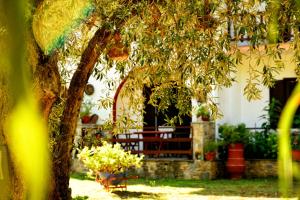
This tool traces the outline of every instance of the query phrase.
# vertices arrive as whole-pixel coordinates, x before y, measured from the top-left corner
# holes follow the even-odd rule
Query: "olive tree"
[[[54,0],[50,1],[34,0],[30,5],[26,38],[27,46],[27,54],[34,90],[39,99],[41,113],[48,122],[51,145],[51,177],[48,185],[49,189],[48,199],[71,199],[71,192],[69,188],[69,177],[71,162],[71,154],[79,111],[86,83],[95,69],[96,76],[105,78],[107,69],[115,67],[121,78],[127,77],[130,83],[128,89],[134,90],[139,89],[144,85],[154,87],[150,102],[163,110],[167,107],[172,98],[178,98],[176,107],[180,110],[179,115],[187,114],[186,96],[191,96],[200,101],[210,102],[211,107],[216,116],[217,111],[216,106],[210,95],[213,89],[221,87],[230,87],[235,78],[237,67],[242,61],[243,53],[239,48],[239,43],[244,40],[248,41],[250,57],[257,60],[257,66],[249,66],[249,76],[244,91],[249,100],[260,98],[259,82],[271,87],[274,83],[274,75],[284,68],[281,58],[282,49],[279,44],[291,39],[290,46],[294,53],[295,62],[299,63],[299,8],[296,1],[240,0],[117,0],[93,0],[93,14],[81,19],[79,28],[73,27],[61,42],[56,45],[51,51],[46,51],[41,44],[32,27],[38,10],[42,9],[44,4],[50,5],[58,2]],[[61,67],[65,67],[64,63],[69,58],[74,59],[76,67],[71,75],[70,85],[64,85]],[[12,187],[13,198],[23,198],[25,193],[21,181],[12,181],[19,187]],[[1,101],[1,113],[9,114],[9,102],[4,97]],[[115,61],[114,57],[121,53],[129,54],[127,59]],[[274,60],[277,65],[271,66],[262,61],[264,57]],[[1,139],[5,144],[8,139],[1,123]],[[175,94],[169,88],[177,88],[179,92]],[[299,64],[294,72],[299,76]],[[19,180],[17,173],[12,180]],[[55,17],[54,13],[49,15],[49,19]],[[19,167],[14,163],[14,170]],[[113,54],[112,49],[118,50]],[[2,76],[5,83],[6,76]],[[61,19],[57,24],[63,23]],[[59,115],[59,120],[54,120]]]

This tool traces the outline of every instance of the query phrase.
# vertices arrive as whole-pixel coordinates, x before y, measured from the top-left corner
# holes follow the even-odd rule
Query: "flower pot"
[[[100,171],[99,176],[102,181],[103,182],[107,185],[113,185],[115,186],[121,184],[126,176],[126,174],[124,173],[112,174],[108,172],[101,172]]]
[[[209,116],[201,116],[202,121],[209,121],[210,120]]]
[[[158,126],[158,131],[165,132],[174,132],[175,131],[175,127],[171,126]]]
[[[108,56],[112,59],[118,61],[122,61],[127,60],[129,56],[129,52],[128,48],[124,46],[121,42],[121,37],[120,33],[115,33],[114,35],[114,39],[115,43],[110,49],[108,53]]]
[[[292,159],[295,161],[300,161],[300,150],[292,150]]]
[[[81,118],[81,122],[84,124],[91,122],[90,121],[90,116],[86,116],[88,115],[84,116]]]
[[[214,161],[216,157],[216,152],[212,151],[213,152],[208,152],[204,154],[206,162],[207,161]]]
[[[127,48],[120,44],[114,46],[109,50],[108,55],[111,59],[118,61],[123,61],[128,59],[129,53]]]
[[[227,171],[228,172],[231,179],[241,179],[245,171],[244,149],[244,148],[243,144],[237,143],[239,144],[230,144],[228,147],[228,159],[226,163],[226,167]]]

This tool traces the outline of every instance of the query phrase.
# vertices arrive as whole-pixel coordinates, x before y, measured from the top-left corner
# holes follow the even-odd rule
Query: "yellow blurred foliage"
[[[28,97],[18,102],[18,103],[13,110],[9,118],[6,126],[7,128],[7,133],[6,137],[8,140],[9,147],[13,155],[15,161],[23,178],[24,178],[29,198],[33,200],[39,200],[44,199],[44,195],[46,195],[48,176],[49,178],[49,165],[48,142],[46,127],[42,118],[38,110],[37,104],[33,98],[34,97]]]

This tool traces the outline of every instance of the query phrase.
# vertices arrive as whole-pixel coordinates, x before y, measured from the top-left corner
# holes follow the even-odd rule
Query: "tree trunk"
[[[69,176],[71,164],[71,156],[76,128],[79,112],[83,97],[85,87],[96,63],[102,51],[106,46],[110,38],[110,33],[103,28],[98,30],[90,41],[82,56],[78,67],[73,76],[69,87],[67,99],[65,108],[63,113],[60,130],[60,136],[56,139],[57,144],[55,145],[53,150],[52,171],[52,185],[51,189],[49,193],[49,199],[61,200],[59,199],[67,200],[71,199],[71,190],[69,187]]]

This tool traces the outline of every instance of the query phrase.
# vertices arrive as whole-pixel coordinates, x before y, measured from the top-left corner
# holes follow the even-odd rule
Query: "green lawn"
[[[278,187],[276,179],[260,179],[226,180],[223,179],[219,180],[209,180],[205,181],[201,180],[182,180],[172,179],[150,180],[143,179],[131,180],[129,182],[127,191],[124,191],[116,189],[110,192],[105,192],[103,188],[92,180],[86,180],[85,176],[79,176],[78,174],[75,176],[73,175],[70,181],[73,193],[73,197],[78,200],[83,199],[129,199],[156,199],[160,200],[171,199],[182,199],[186,200],[195,199],[220,199],[224,200],[245,199],[279,199]],[[289,195],[293,199],[297,199],[296,190]]]

